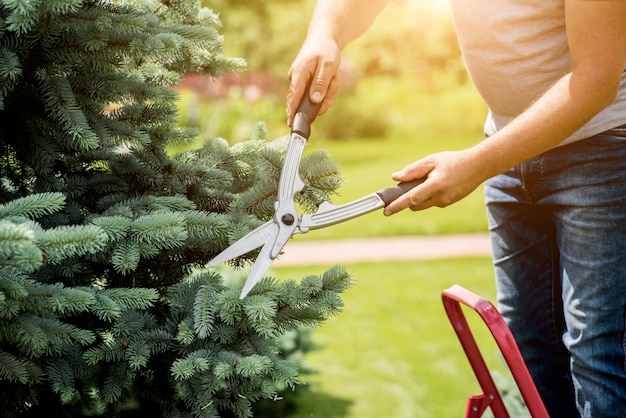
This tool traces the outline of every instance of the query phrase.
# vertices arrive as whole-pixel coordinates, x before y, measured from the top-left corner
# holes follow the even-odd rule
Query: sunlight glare
[[[449,0],[406,0],[406,4],[412,7],[428,9],[439,10],[450,10],[450,5]]]

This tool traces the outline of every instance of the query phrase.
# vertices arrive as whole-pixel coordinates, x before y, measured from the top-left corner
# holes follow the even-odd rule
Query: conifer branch
[[[149,406],[172,416],[218,417],[223,412],[249,418],[258,399],[275,399],[280,390],[296,387],[300,368],[281,354],[281,335],[318,324],[341,309],[339,294],[349,287],[349,275],[339,269],[297,282],[262,279],[249,298],[239,300],[242,275],[230,269],[206,271],[202,266],[217,253],[271,216],[285,148],[285,138],[269,142],[264,124],[256,125],[249,140],[232,146],[225,139],[207,139],[200,149],[172,155],[168,145],[195,141],[194,131],[178,126],[177,93],[169,87],[188,74],[215,76],[245,68],[243,59],[224,57],[217,12],[201,9],[197,0],[166,0],[155,6],[150,0],[0,0],[0,116],[2,120],[0,178],[0,398],[7,416],[58,414],[119,414],[130,405]],[[315,153],[302,161],[301,176],[309,187],[298,203],[315,206],[320,197],[332,194],[338,184],[338,171],[327,155]],[[253,253],[232,262],[241,266]]]

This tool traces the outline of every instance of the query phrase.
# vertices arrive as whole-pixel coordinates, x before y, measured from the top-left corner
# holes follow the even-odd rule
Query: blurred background
[[[469,257],[452,259],[364,262],[346,266],[353,273],[356,285],[345,294],[345,311],[308,335],[295,354],[307,372],[296,396],[282,402],[280,416],[295,418],[459,417],[464,413],[467,396],[479,393],[473,374],[443,310],[439,293],[456,282],[493,301],[494,292],[490,257]],[[342,61],[340,90],[331,109],[315,121],[307,150],[324,148],[340,166],[344,182],[334,203],[344,203],[392,184],[391,173],[429,153],[463,148],[481,140],[485,108],[465,72],[446,0],[393,0],[369,31],[345,50]],[[227,56],[244,58],[249,66],[242,74],[227,74],[216,80],[197,77],[186,78],[180,87],[181,124],[198,128],[200,144],[207,137],[222,137],[233,143],[248,139],[257,122],[266,125],[268,140],[289,134],[284,114],[288,69],[304,40],[314,0],[203,0],[204,5],[220,13]],[[483,233],[487,231],[481,187],[463,201],[444,209],[435,208],[416,213],[406,211],[388,219],[376,212],[337,226],[296,237],[293,241],[397,236]],[[331,266],[312,263],[308,266],[274,268],[272,273],[279,278],[295,278],[321,273]],[[470,318],[494,370],[500,373],[502,368],[488,332]],[[275,406],[269,416],[279,416]]]
[[[466,75],[457,45],[450,14],[442,0],[394,0],[377,20],[370,31],[349,46],[344,53],[341,70],[341,88],[332,111],[315,124],[315,140],[378,139],[401,135],[428,137],[463,133],[480,134],[484,109]],[[260,2],[240,0],[204,0],[207,6],[220,13],[227,55],[244,58],[248,64],[247,72],[240,74],[230,74],[213,81],[202,78],[188,78],[183,85],[183,123],[199,127],[202,136],[222,136],[233,141],[246,139],[254,122],[264,120],[270,131],[280,132],[285,130],[284,105],[287,87],[287,72],[305,36],[314,1],[275,0]]]

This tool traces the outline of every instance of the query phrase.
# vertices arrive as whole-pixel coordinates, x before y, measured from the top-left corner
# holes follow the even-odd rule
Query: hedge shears
[[[275,212],[274,218],[253,230],[228,247],[211,260],[206,266],[208,268],[243,255],[262,246],[243,288],[240,296],[241,300],[251,291],[281,252],[288,239],[297,234],[334,225],[371,212],[387,205],[425,180],[421,179],[400,183],[393,187],[385,188],[364,197],[342,205],[334,205],[327,201],[320,202],[315,213],[299,214],[296,209],[294,199],[295,195],[304,191],[306,186],[299,175],[300,160],[311,132],[311,125],[318,113],[320,105],[310,101],[306,93],[295,114],[279,182],[277,196],[274,206]]]

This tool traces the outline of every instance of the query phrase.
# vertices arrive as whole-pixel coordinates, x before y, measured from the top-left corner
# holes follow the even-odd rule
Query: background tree
[[[409,80],[425,76],[425,71],[444,70],[458,72],[459,77],[465,76],[455,31],[450,13],[433,7],[435,1],[425,0],[393,0],[367,33],[348,47],[344,53],[344,60],[352,62],[358,77],[393,76],[407,76]],[[275,0],[264,2],[252,2],[245,0],[202,0],[204,5],[228,12],[220,16],[226,38],[226,50],[237,56],[246,56],[250,71],[270,73],[286,83],[287,72],[306,35],[309,19],[315,4],[315,0],[304,0],[296,2],[289,0]]]
[[[177,93],[171,88],[186,74],[202,74],[213,77],[244,68],[242,60],[223,57],[218,15],[190,0],[127,0],[0,0],[0,291],[0,399],[4,416],[118,416],[137,409],[142,416],[180,416],[187,412],[199,417],[250,416],[255,401],[275,398],[279,387],[293,387],[298,381],[298,368],[278,354],[278,337],[303,324],[314,326],[341,309],[339,294],[349,286],[349,275],[339,268],[303,279],[300,284],[264,278],[247,299],[240,300],[238,286],[228,286],[229,275],[201,268],[208,259],[271,216],[285,140],[268,141],[262,124],[251,134],[250,140],[231,147],[224,139],[207,139],[200,149],[174,154],[170,146],[195,142],[195,132],[177,124]],[[337,166],[322,152],[315,152],[303,161],[301,175],[309,187],[299,203],[308,208],[334,191],[339,182]],[[255,254],[236,261],[239,266]]]
[[[460,89],[468,90],[472,88],[463,65],[450,12],[444,9],[440,0],[392,0],[369,31],[344,50],[340,72],[340,90],[330,115],[316,120],[315,140],[326,139],[384,138],[395,135],[407,135],[422,129],[415,124],[416,109],[422,107],[423,97],[430,96],[435,100],[452,95],[457,96]],[[214,90],[197,86],[183,94],[182,119],[211,136],[222,136],[237,140],[246,137],[250,124],[260,118],[273,128],[285,126],[284,106],[288,83],[287,72],[305,36],[315,0],[292,1],[288,0],[257,1],[235,0],[202,0],[204,4],[223,11],[220,16],[226,41],[225,50],[232,56],[244,56],[249,64],[245,74],[221,79],[216,83],[221,97],[228,96],[227,102],[215,101]],[[223,112],[218,122],[198,118],[196,108],[205,106],[212,109],[212,114]]]
[[[315,4],[315,0],[303,0],[296,2],[289,0],[255,1],[239,0],[202,0],[203,5],[228,12],[220,16],[223,24],[223,32],[226,38],[226,50],[238,56],[246,57],[250,70],[256,72],[266,72],[282,80],[286,80],[287,71],[306,33],[308,24],[308,17]]]

